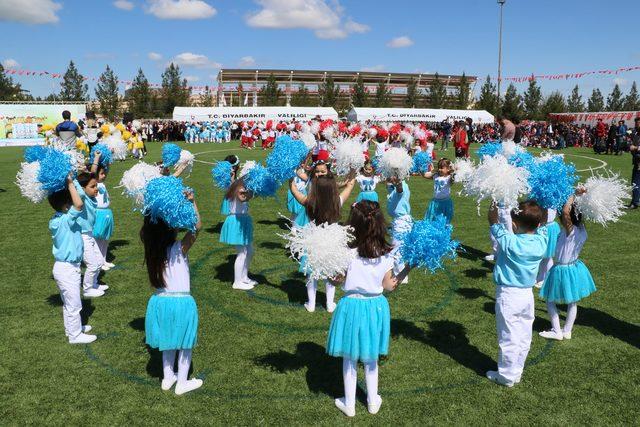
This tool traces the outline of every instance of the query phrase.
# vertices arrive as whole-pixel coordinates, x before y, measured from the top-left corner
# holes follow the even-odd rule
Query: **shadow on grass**
[[[472,247],[467,245],[461,244],[459,248],[463,250],[458,251],[458,256],[465,259],[473,261],[482,260],[483,262],[485,256],[489,255],[489,253]]]
[[[231,254],[226,256],[226,261],[219,264],[215,267],[215,279],[224,282],[233,282],[234,278],[234,265],[236,254]]]
[[[117,250],[120,247],[124,246],[128,246],[131,242],[128,240],[119,239],[117,240],[113,240],[109,242],[107,252],[107,257],[106,257],[108,262],[112,262],[116,257],[112,253]]]
[[[316,393],[322,393],[334,398],[343,396],[341,359],[328,356],[325,351],[325,348],[314,342],[301,342],[297,344],[295,353],[287,352],[282,350],[264,355],[253,360],[255,364],[281,374],[302,369],[306,369],[306,380],[309,391]]]
[[[290,222],[289,220],[280,217],[275,220],[263,220],[257,221],[258,224],[265,225],[275,225],[279,227],[280,229],[288,231],[289,230]]]
[[[129,326],[133,329],[137,331],[144,332],[145,330],[145,318],[143,317],[138,317],[129,322]]]
[[[87,324],[89,319],[93,313],[95,309],[91,299],[81,299],[82,307],[81,314],[81,320],[83,325]],[[57,294],[53,294],[46,298],[46,302],[52,306],[57,307],[62,307],[63,303],[60,294],[56,293]]]
[[[584,326],[593,327],[601,333],[607,336],[611,336],[632,346],[640,349],[640,326],[618,319],[600,310],[592,308],[578,307],[578,311],[576,323]]]
[[[261,248],[270,249],[280,249],[284,250],[285,249],[284,245],[280,242],[263,242],[259,244],[260,249]]]
[[[489,298],[493,298],[487,294],[485,290],[474,288],[460,288],[455,291],[455,292],[461,296],[467,299]]]
[[[207,228],[204,229],[205,232],[211,234],[220,234],[223,224],[223,222],[220,222],[215,225],[216,226],[211,226]]]
[[[489,269],[471,268],[463,271],[463,274],[468,278],[477,279],[481,278],[485,278],[493,272]]]
[[[296,273],[294,277],[291,277],[284,280],[279,284],[274,284],[267,281],[263,282],[265,285],[281,291],[287,294],[288,300],[289,303],[304,304],[307,300],[307,296],[304,276],[302,274]],[[317,300],[323,301],[321,300],[317,295]]]

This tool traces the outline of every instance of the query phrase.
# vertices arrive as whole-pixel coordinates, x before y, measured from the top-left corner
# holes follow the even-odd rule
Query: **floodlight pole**
[[[502,40],[503,18],[503,7],[506,1],[507,0],[497,0],[497,2],[500,6],[500,11],[499,34],[499,42],[498,63],[498,67],[497,90],[497,103],[500,107],[501,98],[500,100],[501,90],[501,72],[502,50]]]

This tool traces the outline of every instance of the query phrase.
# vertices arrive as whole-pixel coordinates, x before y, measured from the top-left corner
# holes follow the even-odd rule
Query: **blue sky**
[[[349,70],[373,70],[403,72],[439,72],[443,74],[465,73],[481,77],[497,75],[498,7],[495,0],[397,0],[391,1],[339,0],[0,0],[0,33],[3,37],[0,59],[7,66],[21,69],[63,72],[70,60],[74,60],[83,75],[98,76],[108,63],[122,80],[131,80],[140,66],[151,82],[159,82],[162,69],[172,60],[179,64],[193,85],[213,85],[219,67]],[[621,0],[610,2],[583,0],[507,0],[504,10],[503,76],[576,72],[640,65],[640,48],[636,43],[640,38],[640,0]],[[541,81],[544,93],[558,89],[567,95],[577,82],[585,99],[596,86],[607,94],[617,81],[626,92],[634,79],[640,81],[640,71],[611,76],[600,76],[562,81]],[[41,77],[16,77],[33,95],[45,95],[60,89],[55,80]],[[524,91],[526,82],[516,86]]]

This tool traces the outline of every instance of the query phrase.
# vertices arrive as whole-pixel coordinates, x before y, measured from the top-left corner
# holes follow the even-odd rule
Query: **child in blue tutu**
[[[563,208],[561,219],[563,229],[560,233],[555,251],[554,264],[545,280],[539,295],[546,301],[552,327],[550,331],[544,331],[538,334],[544,338],[558,340],[571,339],[573,326],[577,315],[577,302],[595,292],[596,288],[592,277],[587,267],[578,258],[587,238],[587,233],[582,218],[582,214],[578,213],[573,203],[575,198],[571,196]],[[567,313],[564,328],[560,327],[560,320],[556,304],[567,304]],[[586,190],[578,189],[576,194],[581,194]]]
[[[451,191],[453,167],[450,160],[443,158],[437,162],[437,172],[425,172],[424,177],[434,180],[434,195],[423,218],[432,221],[440,215],[444,215],[449,225],[453,217],[454,211],[453,203],[450,195]]]
[[[224,161],[228,162],[232,165],[231,174],[231,184],[235,181],[238,172],[240,161],[238,156],[234,155],[229,155],[225,157]],[[229,215],[229,200],[224,196],[220,208],[220,213],[225,216]]]
[[[237,254],[234,264],[234,276],[233,289],[242,290],[251,290],[258,284],[248,276],[248,270],[253,254],[252,242],[253,240],[253,226],[252,219],[248,212],[248,202],[252,197],[251,192],[247,190],[244,183],[244,179],[240,178],[233,182],[225,195],[225,199],[227,199],[229,204],[229,213],[225,220],[220,235],[220,242],[234,246],[236,250]]]
[[[201,226],[200,216],[192,193],[186,193],[187,199],[193,203],[197,220],[194,232],[188,231],[181,240],[177,240],[178,230],[170,227],[161,219],[153,222],[150,216],[145,216],[140,235],[145,251],[145,261],[150,282],[156,291],[148,301],[145,320],[146,343],[152,348],[157,348],[162,352],[163,378],[161,385],[162,390],[167,391],[176,383],[175,394],[180,395],[201,387],[203,381],[199,379],[187,379],[192,357],[192,350],[197,343],[198,313],[196,303],[190,292],[190,278],[188,253],[195,242]],[[178,359],[178,373],[173,372],[177,353]]]
[[[540,264],[536,281],[536,288],[541,288],[548,273],[553,265],[553,257],[555,253],[557,243],[560,232],[561,232],[559,224],[555,220],[557,215],[555,209],[547,209],[547,215],[545,227],[547,232],[548,242],[547,250],[543,259]]]
[[[103,259],[103,264],[101,268],[104,272],[116,266],[106,260],[109,241],[112,236],[114,228],[114,219],[112,210],[110,208],[110,199],[105,183],[109,169],[99,164],[95,172],[97,176],[97,185],[98,191],[95,198],[97,203],[96,208],[96,217],[93,232],[93,236]]]
[[[360,202],[362,200],[368,200],[378,202],[378,195],[376,191],[376,187],[380,180],[379,176],[375,175],[375,171],[370,161],[367,159],[359,174],[356,178],[356,182],[360,185],[360,192],[356,198],[356,202]]]
[[[349,222],[354,234],[353,249],[355,257],[348,268],[343,288],[346,293],[340,300],[331,321],[327,343],[327,353],[333,357],[343,357],[343,376],[345,396],[335,400],[335,404],[346,416],[355,417],[355,402],[357,382],[357,364],[360,360],[364,365],[367,393],[368,409],[371,414],[377,414],[383,401],[378,394],[378,357],[388,355],[390,332],[390,313],[389,304],[383,294],[384,290],[391,291],[395,289],[397,281],[393,274],[394,260],[392,253],[393,247],[387,240],[387,227],[383,212],[377,202],[364,200],[353,205],[350,215]]]

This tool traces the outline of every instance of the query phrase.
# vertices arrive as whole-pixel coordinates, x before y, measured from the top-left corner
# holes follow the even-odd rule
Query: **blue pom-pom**
[[[481,159],[486,156],[493,157],[501,153],[502,151],[502,147],[501,143],[495,142],[488,142],[483,145],[477,152],[478,157]]]
[[[555,156],[548,160],[534,163],[530,169],[530,175],[528,181],[530,188],[530,197],[538,202],[540,206],[546,209],[553,209],[561,211],[568,198],[575,192],[574,187],[577,180],[576,172],[574,164],[566,164],[560,156]]]
[[[419,151],[413,158],[412,168],[409,172],[417,174],[423,174],[429,171],[429,168],[432,163],[432,157],[428,153],[424,151]]]
[[[279,186],[278,181],[270,174],[268,169],[258,163],[257,165],[250,170],[244,177],[245,185],[246,189],[254,193],[253,195],[267,197],[275,195]]]
[[[180,158],[180,154],[182,150],[178,145],[171,143],[164,143],[162,150],[162,158],[163,166],[168,168],[174,166],[178,162]]]
[[[380,157],[373,157],[372,161],[371,159],[371,164],[374,169],[377,172],[375,173],[379,173],[380,159]]]
[[[29,146],[24,149],[24,159],[27,163],[31,163],[35,161],[39,161],[43,159],[46,155],[50,148],[40,145],[33,146]]]
[[[231,185],[231,181],[232,167],[231,163],[227,161],[220,161],[212,168],[211,172],[214,183],[218,188],[225,190]]]
[[[89,163],[93,163],[96,151],[100,151],[101,155],[100,156],[99,164],[104,168],[108,168],[111,163],[113,162],[112,153],[108,146],[102,143],[98,143],[92,147],[89,158]]]
[[[183,185],[181,179],[171,176],[166,176],[152,179],[145,188],[143,214],[150,216],[152,221],[163,220],[170,228],[194,230],[197,222],[197,218],[193,204],[185,196],[184,192],[191,190]]]
[[[401,242],[400,251],[402,261],[412,267],[419,267],[428,269],[432,272],[443,267],[442,263],[444,258],[455,259],[457,255],[456,252],[460,242],[451,239],[452,227],[449,223],[448,225],[445,216],[439,215],[434,221],[424,220],[414,222],[410,231],[399,235],[398,237]]]
[[[530,170],[535,163],[535,157],[528,152],[524,151],[518,151],[515,155],[511,156],[508,160],[509,163],[517,167],[521,167]]]
[[[40,170],[38,176],[38,180],[41,184],[41,188],[51,193],[59,191],[66,187],[66,181],[69,174],[72,170],[71,157],[67,154],[61,151],[54,149],[49,149],[44,157],[40,161]]]
[[[309,151],[305,144],[300,140],[294,140],[288,135],[283,135],[276,139],[274,147],[272,151],[266,159],[266,166],[270,174],[279,182],[283,182],[294,177],[298,167],[306,157]]]

